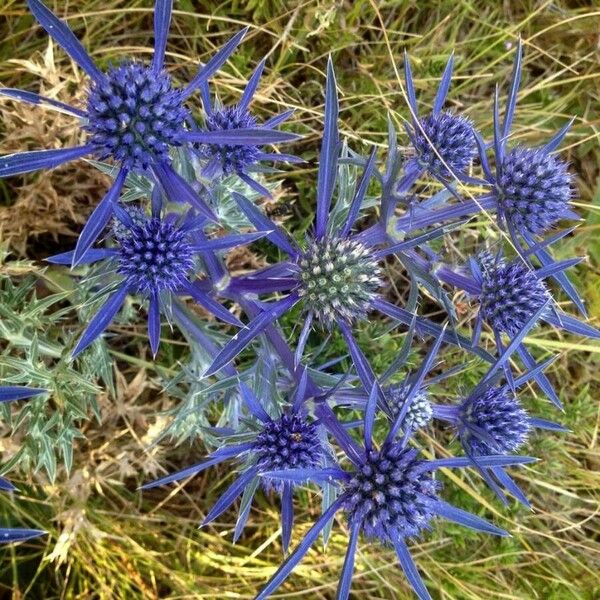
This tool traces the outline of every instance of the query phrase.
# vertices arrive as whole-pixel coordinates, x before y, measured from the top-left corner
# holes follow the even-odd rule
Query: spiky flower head
[[[368,248],[356,241],[349,239],[325,238],[311,240],[307,249],[298,262],[300,270],[298,275],[299,281],[298,293],[304,300],[306,310],[312,312],[326,325],[330,325],[339,319],[348,322],[364,317],[368,311],[371,301],[376,297],[378,289],[383,285],[380,268]]]
[[[315,422],[309,421],[300,413],[283,414],[277,419],[268,421],[254,440],[251,453],[256,457],[256,464],[261,472],[266,472],[280,470],[311,469],[318,468],[323,465],[324,453],[318,430],[318,426]],[[280,490],[282,485],[281,481],[264,477],[263,482],[267,488],[275,487]]]
[[[119,236],[118,272],[125,277],[127,286],[134,291],[150,294],[156,294],[163,290],[176,291],[185,284],[187,277],[194,266],[194,250],[188,239],[188,233],[181,229],[170,219],[162,220],[156,217],[147,217],[141,222],[132,221],[128,228],[127,234]]]
[[[415,431],[426,426],[432,420],[433,414],[433,410],[426,390],[421,387],[415,394],[406,414],[403,424],[405,428]],[[392,384],[384,389],[384,395],[388,403],[392,419],[400,413],[405,403],[410,388],[410,383],[407,379],[400,383]]]
[[[511,453],[517,451],[526,441],[530,426],[528,416],[513,392],[506,386],[493,386],[486,389],[483,393],[467,398],[460,407],[459,418],[462,423],[463,433],[472,453],[480,455]],[[484,433],[478,436],[478,431]]]
[[[507,334],[512,337],[518,334],[530,319],[549,299],[550,295],[543,281],[536,276],[535,272],[519,261],[508,263],[501,261],[481,271],[483,276],[480,299],[482,315],[495,331]]]
[[[236,173],[244,172],[246,167],[258,161],[260,151],[258,146],[249,145],[203,144],[197,146],[198,153],[207,160],[216,162],[224,175],[230,175]],[[208,131],[225,131],[237,129],[253,129],[257,127],[257,119],[246,109],[235,105],[218,108],[206,115],[205,120],[205,126]]]
[[[456,173],[462,173],[469,167],[476,153],[476,147],[472,122],[467,118],[447,112],[440,112],[431,114],[419,121],[422,128],[415,127],[414,136],[414,146],[420,163],[429,170],[444,177],[451,176],[448,166]]]
[[[572,178],[567,169],[567,163],[541,148],[536,149],[521,147],[516,147],[504,156],[501,171],[497,182],[499,206],[503,214],[516,230],[535,234],[542,233],[550,228],[568,213],[572,192]]]
[[[128,169],[145,170],[152,164],[169,158],[169,146],[179,146],[178,137],[190,113],[183,105],[182,91],[173,88],[170,76],[164,72],[155,72],[152,67],[136,62],[126,62],[110,69],[102,80],[92,82],[88,98],[88,109],[89,119],[85,129],[91,134],[91,141],[101,159],[112,157]]]
[[[344,509],[351,524],[360,526],[366,536],[378,539],[385,543],[400,537],[404,538],[415,536],[428,527],[430,521],[435,515],[433,506],[438,499],[440,483],[433,479],[431,473],[423,469],[424,461],[417,459],[417,450],[404,448],[400,443],[393,443],[385,446],[380,450],[372,449],[368,451],[364,463],[358,467],[350,480],[345,484],[344,493],[348,498],[344,504]]]

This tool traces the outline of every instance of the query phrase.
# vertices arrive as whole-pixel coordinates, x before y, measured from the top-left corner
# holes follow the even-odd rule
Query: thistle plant
[[[16,308],[33,290],[13,295],[0,311],[14,311],[0,326],[4,340],[0,369],[27,392],[11,387],[2,401],[38,394],[42,386],[57,407],[72,396],[77,374],[94,393],[98,383],[112,393],[110,352],[119,357],[107,332],[115,322],[144,326],[151,361],[161,359],[163,327],[176,325],[184,350],[168,365],[172,378],[162,377],[170,401],[171,424],[158,440],[165,445],[199,439],[210,449],[204,458],[140,486],[147,490],[187,479],[219,465],[235,473],[227,489],[207,511],[202,526],[213,522],[241,499],[232,539],[241,540],[257,494],[279,496],[284,560],[256,598],[266,598],[282,585],[322,532],[326,540],[337,513],[349,540],[336,598],[349,598],[359,538],[393,547],[410,586],[421,600],[431,597],[409,550],[413,540],[429,535],[435,521],[442,518],[482,533],[506,536],[506,530],[445,500],[452,486],[441,469],[468,471],[507,505],[512,497],[528,507],[531,501],[509,474],[537,460],[521,454],[535,429],[564,433],[565,428],[551,419],[530,416],[524,387],[535,381],[555,407],[563,406],[545,371],[552,361],[539,362],[528,347],[527,334],[549,326],[566,333],[599,339],[600,332],[585,320],[584,304],[564,272],[580,262],[579,257],[555,262],[547,248],[572,230],[542,238],[563,219],[572,219],[573,178],[556,151],[568,124],[543,147],[514,146],[509,139],[522,67],[522,46],[518,45],[504,120],[500,123],[498,90],[493,101],[493,139],[487,143],[471,119],[445,108],[454,65],[453,55],[447,62],[429,115],[419,110],[409,58],[403,56],[409,119],[406,131],[410,151],[403,155],[391,117],[381,170],[377,148],[364,156],[347,146],[339,132],[339,98],[333,56],[326,63],[324,121],[314,188],[314,218],[303,238],[264,210],[261,198],[273,198],[270,162],[303,164],[303,158],[282,151],[278,144],[297,141],[300,135],[277,127],[297,128],[291,109],[264,120],[251,104],[268,61],[258,62],[236,104],[222,104],[212,90],[212,81],[244,38],[245,30],[233,35],[184,87],[169,74],[164,63],[173,2],[156,0],[154,14],[154,53],[150,64],[127,58],[101,72],[66,25],[39,0],[27,0],[34,17],[84,71],[89,83],[85,108],[77,108],[31,92],[2,88],[0,95],[78,117],[86,142],[81,147],[19,153],[0,158],[0,176],[7,177],[53,167],[88,155],[114,182],[83,228],[75,247],[46,260],[74,285],[61,295],[50,289],[44,308],[65,300],[55,322],[78,310],[80,323],[65,325],[59,340],[45,339]],[[480,250],[459,264],[444,255],[444,242],[475,213],[494,213],[505,236],[499,248],[482,239]],[[384,371],[358,335],[370,324],[381,324],[404,338],[401,350]],[[324,510],[291,553],[297,491],[318,487]],[[445,369],[444,359],[451,350],[483,376],[453,404],[446,399],[457,369]],[[450,427],[458,440],[457,456],[448,455],[452,444],[437,456],[426,442],[426,432]],[[228,261],[233,249],[262,252],[260,266],[235,272]],[[465,293],[471,301],[472,328],[460,324],[449,290]],[[432,179],[445,189],[429,197],[416,199],[421,180]],[[30,437],[48,443],[49,419],[33,421]],[[408,283],[399,295],[389,265],[400,264]],[[559,307],[561,289],[584,316],[581,320]],[[17,457],[4,470],[40,464],[40,456]],[[420,309],[429,299],[439,304],[444,316],[433,319]],[[14,542],[40,534],[0,532]],[[479,197],[466,198],[472,183],[487,190]],[[60,438],[71,445],[80,432],[71,428]],[[82,418],[98,407],[78,404]],[[494,151],[494,170],[487,157]]]

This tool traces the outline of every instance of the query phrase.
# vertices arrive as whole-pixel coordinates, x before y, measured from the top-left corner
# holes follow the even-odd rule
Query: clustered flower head
[[[30,92],[3,88],[0,93],[8,98],[66,112],[79,119],[87,140],[82,147],[20,153],[0,158],[1,178],[52,167],[88,155],[110,163],[114,182],[84,227],[74,250],[48,258],[54,264],[80,267],[72,276],[82,277],[94,294],[93,310],[71,352],[72,360],[98,341],[124,305],[135,304],[147,325],[150,349],[156,358],[164,324],[176,324],[202,359],[194,376],[204,387],[205,425],[196,432],[211,448],[206,458],[142,486],[147,490],[182,480],[225,463],[235,472],[227,488],[207,513],[203,524],[211,523],[243,496],[233,535],[235,541],[243,534],[255,493],[275,495],[280,503],[283,563],[257,596],[264,599],[277,590],[339,511],[349,543],[336,598],[349,598],[356,551],[361,535],[394,548],[401,567],[419,599],[431,598],[408,549],[413,540],[428,535],[434,520],[445,519],[486,534],[507,535],[503,529],[446,501],[451,487],[441,468],[471,469],[506,504],[511,497],[528,506],[529,499],[508,473],[535,460],[518,454],[535,430],[565,431],[557,422],[529,415],[523,385],[535,383],[557,408],[562,405],[545,371],[551,361],[539,363],[527,345],[526,335],[543,322],[572,334],[600,338],[599,330],[559,308],[552,294],[557,285],[585,316],[585,306],[565,273],[581,259],[554,260],[549,247],[567,233],[543,237],[563,219],[571,219],[572,180],[565,162],[555,154],[568,125],[542,147],[514,146],[510,137],[522,67],[522,48],[519,40],[503,123],[499,117],[499,93],[494,99],[492,140],[484,140],[471,119],[445,107],[455,59],[449,58],[429,113],[420,115],[408,55],[404,59],[410,151],[403,157],[394,125],[390,122],[384,169],[380,170],[375,149],[366,157],[345,151],[338,128],[339,99],[332,57],[326,67],[323,135],[314,187],[315,220],[302,241],[262,211],[259,199],[270,195],[267,162],[301,163],[297,156],[270,150],[267,146],[297,140],[297,135],[277,128],[293,115],[289,110],[263,121],[252,103],[266,62],[259,63],[236,103],[222,104],[208,84],[242,41],[245,31],[237,33],[200,68],[196,76],[182,88],[163,65],[173,1],[155,1],[153,58],[149,64],[130,57],[102,73],[67,26],[39,0],[27,0],[33,15],[87,75],[89,88],[85,111]],[[464,218],[483,211],[494,215],[512,243],[500,248],[484,247],[461,265],[449,264],[429,244],[444,237]],[[374,318],[404,330],[403,346],[385,373],[379,373],[382,357],[364,351],[356,332]],[[323,511],[300,543],[290,554],[296,488],[312,484],[323,490]],[[477,384],[453,403],[448,383],[456,374],[438,353],[448,346],[487,368]],[[272,245],[281,259],[242,273],[228,270],[227,251],[259,240]],[[442,425],[452,428],[457,439],[446,449],[458,455],[428,457],[421,437]],[[472,332],[459,332],[447,288],[465,293],[474,309]],[[395,301],[387,264],[398,259],[411,281],[407,302]],[[419,314],[419,295],[423,290],[449,314],[446,325]],[[411,190],[423,178],[446,188],[430,198],[418,199]],[[220,321],[219,334],[199,323],[194,304]],[[24,398],[44,391],[1,388],[0,401]],[[481,196],[463,200],[458,184],[475,182],[486,190]],[[26,539],[42,532],[0,530],[0,542]],[[337,335],[345,345],[339,356],[321,359]],[[287,340],[279,323],[291,317],[296,328]],[[414,350],[424,348],[428,354],[409,369]],[[397,382],[390,377],[401,369],[409,371]],[[6,480],[0,480],[1,490],[13,489]]]

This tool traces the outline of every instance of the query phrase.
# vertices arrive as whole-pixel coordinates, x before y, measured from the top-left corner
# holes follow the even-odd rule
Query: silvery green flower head
[[[17,401],[39,396],[47,393],[47,390],[38,388],[19,386],[0,386],[0,403]],[[36,529],[12,528],[0,528],[0,544],[5,544],[15,542],[24,541],[48,534],[45,531]],[[16,490],[15,486],[10,482],[0,476],[0,491],[11,492]]]
[[[235,174],[253,190],[263,196],[271,196],[270,191],[252,177],[252,172],[261,172],[261,162],[275,162],[280,161],[294,163],[304,162],[299,158],[290,154],[267,152],[260,143],[233,144],[218,140],[219,132],[224,133],[237,130],[271,130],[287,120],[293,113],[292,109],[276,115],[261,124],[250,109],[266,62],[262,60],[249,80],[238,103],[231,105],[222,105],[212,98],[207,81],[200,86],[204,112],[204,126],[198,129],[199,135],[208,135],[207,143],[195,145],[197,153],[204,161],[202,175],[209,179]],[[257,136],[256,142],[260,142],[260,136]],[[212,135],[215,142],[209,141]]]
[[[0,88],[0,94],[16,100],[60,111],[79,119],[83,130],[89,135],[86,143],[79,147],[18,153],[0,158],[0,178],[54,167],[89,155],[102,160],[109,159],[114,165],[114,182],[84,227],[73,255],[73,264],[78,264],[112,217],[112,208],[117,202],[130,172],[141,172],[158,181],[168,195],[188,202],[209,220],[217,221],[208,203],[173,169],[170,151],[179,146],[202,141],[196,132],[188,130],[186,124],[191,118],[184,102],[223,65],[244,37],[246,30],[237,33],[202,67],[186,87],[177,88],[163,65],[172,11],[172,0],[156,0],[154,14],[154,52],[151,65],[128,58],[102,73],[66,24],[55,16],[41,0],[27,0],[31,12],[48,33],[84,71],[90,80],[85,110],[33,93],[10,88]],[[265,144],[293,139],[297,136],[272,130],[261,130],[251,127],[233,132],[215,132],[210,141],[234,145],[247,143],[249,137]]]
[[[260,483],[266,491],[275,490],[281,497],[281,510],[283,547],[285,553],[290,541],[294,515],[293,494],[296,485],[309,477],[302,474],[324,467],[329,458],[329,450],[324,446],[319,423],[308,416],[304,408],[306,397],[306,384],[297,386],[291,405],[280,410],[276,406],[277,414],[271,415],[266,411],[265,406],[247,385],[240,383],[240,393],[249,413],[249,418],[245,420],[245,427],[228,432],[236,440],[244,439],[243,443],[225,443],[202,462],[144,485],[141,489],[149,489],[184,479],[227,460],[236,460],[240,465],[240,474],[211,509],[204,520],[203,525],[210,523],[230,507],[237,498],[244,494],[234,534],[234,542],[239,538],[246,523],[253,497]],[[267,473],[280,470],[297,474],[297,481],[282,481],[277,478],[271,478]]]
[[[161,202],[155,202],[150,215],[138,208],[112,207],[117,221],[114,228],[115,247],[105,248],[89,248],[81,259],[81,263],[91,264],[105,261],[113,266],[120,279],[103,305],[89,323],[71,354],[76,356],[90,345],[108,326],[130,294],[140,294],[148,303],[148,336],[154,356],[158,352],[160,336],[160,314],[162,305],[170,303],[171,295],[190,295],[195,301],[224,322],[241,327],[241,322],[213,298],[211,281],[197,279],[197,258],[218,251],[228,250],[243,244],[250,243],[264,236],[264,232],[234,234],[208,240],[203,232],[206,219],[191,210],[182,216],[171,212],[161,217]],[[70,264],[74,252],[67,252],[48,258],[49,262],[57,264]]]
[[[433,473],[440,467],[462,468],[473,466],[469,457],[428,460],[420,456],[419,451],[409,446],[411,431],[408,427],[401,437],[397,437],[403,426],[409,405],[414,399],[442,341],[440,335],[427,356],[407,395],[408,402],[391,426],[383,442],[378,446],[373,438],[374,424],[381,390],[377,382],[373,386],[364,412],[362,444],[357,443],[340,424],[326,403],[319,404],[314,413],[342,447],[349,465],[346,469],[339,466],[297,472],[283,469],[267,473],[269,477],[290,481],[309,478],[312,482],[335,484],[339,489],[339,494],[312,527],[298,546],[287,558],[256,598],[262,600],[271,595],[285,580],[307,552],[325,526],[338,512],[342,512],[349,531],[348,547],[336,598],[346,600],[350,593],[356,551],[360,535],[393,547],[396,551],[400,565],[418,597],[424,600],[430,596],[409,552],[409,542],[429,530],[434,519],[443,518],[482,532],[498,535],[508,535],[505,531],[477,516],[451,505],[442,498],[443,486]],[[480,459],[480,465],[487,467],[525,464],[534,460],[529,457],[509,457],[501,455],[490,455]]]
[[[270,295],[274,292],[288,293],[282,299],[271,303],[261,302],[257,304],[257,316],[223,348],[205,375],[213,374],[231,361],[249,344],[279,318],[297,305],[302,309],[304,321],[295,355],[296,363],[300,362],[309,333],[316,326],[328,329],[338,328],[348,345],[352,358],[365,389],[371,389],[373,374],[352,333],[353,325],[375,311],[406,325],[412,324],[414,315],[409,311],[392,304],[383,298],[384,281],[382,265],[386,257],[406,251],[443,234],[441,229],[422,237],[413,237],[398,243],[388,243],[379,237],[370,238],[370,230],[358,233],[354,231],[375,166],[375,151],[368,159],[341,225],[331,217],[331,206],[337,179],[341,143],[337,124],[339,107],[333,63],[329,58],[327,69],[324,134],[319,159],[316,194],[317,202],[314,227],[303,247],[291,239],[283,229],[266,216],[248,199],[234,192],[233,196],[246,217],[257,228],[270,232],[266,238],[288,256],[288,260],[243,277],[232,278],[224,293],[234,297],[240,294]],[[419,334],[436,335],[442,330],[440,326],[419,316],[415,322]],[[472,348],[467,340],[447,331],[444,335],[446,340],[480,353],[480,349]]]

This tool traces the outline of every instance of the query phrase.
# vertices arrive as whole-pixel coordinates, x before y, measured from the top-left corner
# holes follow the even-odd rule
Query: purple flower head
[[[442,110],[446,99],[453,71],[454,57],[450,56],[441,79],[436,95],[432,112],[423,118],[419,115],[411,68],[408,56],[405,52],[404,59],[405,80],[408,100],[411,111],[411,126],[406,129],[417,155],[418,169],[407,164],[405,176],[398,182],[398,192],[405,193],[408,188],[425,170],[437,179],[444,180],[455,177],[466,178],[466,172],[476,153],[476,147],[473,124],[470,119]]]
[[[430,520],[436,516],[435,505],[439,500],[438,495],[442,485],[432,477],[432,473],[424,469],[425,461],[417,459],[418,451],[409,449],[399,442],[384,446],[381,450],[372,449],[368,451],[363,463],[355,469],[348,482],[344,484],[342,493],[345,498],[342,507],[346,514],[351,528],[359,527],[367,537],[376,538],[385,543],[391,543],[399,537],[406,538],[418,536],[424,529],[428,529]]]
[[[183,106],[184,97],[183,90],[173,88],[170,76],[164,71],[157,72],[152,67],[136,62],[126,62],[110,69],[102,81],[92,81],[87,104],[88,122],[85,128],[91,135],[90,142],[95,146],[97,156],[101,159],[112,158],[131,170],[147,170],[154,162],[169,161],[169,148],[180,145],[179,135],[191,113]]]
[[[258,66],[249,81],[238,104],[227,106],[213,105],[207,82],[200,86],[204,108],[204,129],[191,133],[189,137],[197,142],[194,146],[199,157],[206,161],[203,170],[203,175],[208,178],[226,176],[235,174],[260,195],[271,196],[270,191],[250,176],[251,171],[260,170],[260,161],[284,161],[294,163],[302,162],[301,158],[288,154],[267,152],[262,149],[265,144],[289,141],[299,137],[278,131],[273,128],[286,121],[294,112],[288,111],[275,116],[261,124],[251,112],[250,107],[265,65],[264,59]]]
[[[448,170],[448,166],[455,173],[464,173],[468,168],[476,155],[476,147],[473,132],[473,123],[468,118],[445,111],[437,113],[433,113],[420,120],[420,127],[415,127],[413,134],[413,143],[420,164],[430,172],[435,173],[444,178],[452,178],[452,173]]]
[[[172,220],[162,220],[157,217],[151,217],[138,224],[132,221],[126,235],[120,235],[117,263],[117,272],[123,276],[131,290],[149,295],[155,295],[165,290],[173,292],[185,287],[195,263],[195,251],[189,232],[181,228]]]
[[[307,250],[296,260],[299,268],[298,279],[298,294],[302,298],[306,312],[314,314],[323,324],[330,326],[339,320],[349,322],[366,317],[383,283],[381,270],[371,250],[359,242],[352,239],[333,238],[326,237],[319,239],[314,239],[309,242]]]
[[[516,231],[534,234],[544,233],[568,214],[572,191],[572,178],[566,162],[541,148],[516,147],[504,155],[501,171],[496,184],[497,188],[499,209],[503,217],[508,220]]]
[[[510,453],[518,451],[525,443],[531,426],[527,412],[522,408],[515,394],[506,385],[489,387],[482,392],[470,395],[460,406],[458,415],[461,438],[468,446],[471,453],[475,455],[486,455],[500,453]]]
[[[409,429],[414,431],[424,427],[432,420],[433,414],[428,392],[425,388],[420,388],[415,394],[410,404],[405,417],[404,426]],[[383,390],[392,419],[398,416],[405,404],[410,390],[410,383],[407,378],[400,383],[392,384],[388,386]]]
[[[118,221],[112,228],[117,245],[111,248],[89,249],[79,262],[90,264],[105,260],[115,263],[115,270],[121,278],[115,290],[89,323],[73,352],[74,357],[89,346],[106,328],[120,309],[129,294],[140,293],[149,301],[148,318],[148,330],[151,347],[155,356],[158,350],[160,335],[160,310],[169,295],[189,295],[199,304],[224,322],[241,327],[241,322],[212,297],[212,283],[208,280],[197,280],[197,257],[221,250],[226,250],[252,242],[265,236],[264,232],[234,234],[207,240],[202,230],[207,221],[192,211],[180,216],[173,213],[160,217],[159,201],[150,216],[137,207],[122,208],[118,205],[112,209]],[[49,262],[69,265],[73,258],[73,251],[50,257]]]
[[[301,469],[313,469],[323,466],[324,460],[324,452],[320,438],[318,425],[313,421],[309,421],[302,413],[292,412],[282,414],[278,419],[269,419],[264,425],[252,444],[252,451],[256,459],[256,465],[260,472]],[[263,476],[263,484],[268,488],[274,487],[278,492],[283,493],[283,482]]]
[[[240,494],[251,491],[249,499],[241,509],[234,533],[234,542],[240,536],[247,521],[252,498],[260,481],[267,490],[275,489],[281,496],[282,509],[281,514],[284,552],[289,544],[293,522],[293,492],[296,484],[309,479],[307,474],[324,467],[327,454],[319,430],[319,424],[306,416],[302,407],[306,394],[306,385],[300,385],[297,389],[291,406],[274,418],[269,415],[261,402],[250,388],[241,382],[240,387],[241,396],[250,414],[250,418],[246,420],[248,427],[246,431],[230,430],[234,439],[243,433],[249,441],[235,444],[225,444],[200,463],[144,485],[142,489],[148,489],[174,482],[196,474],[212,466],[234,458],[241,464],[241,472],[208,513],[203,524],[210,523],[230,507]],[[278,478],[269,477],[268,473],[282,470],[297,475],[296,481],[283,481]]]
[[[551,299],[550,294],[544,283],[535,272],[518,260],[507,264],[503,261],[498,262],[489,268],[482,269],[482,277],[480,299],[482,315],[495,331],[508,334],[511,338],[516,336],[535,313]]]
[[[206,144],[198,146],[198,154],[209,161],[215,167],[219,167],[222,174],[227,175],[244,172],[248,166],[258,162],[260,155],[259,147],[251,145]],[[238,106],[225,106],[207,115],[205,121],[207,131],[226,131],[239,129],[253,128],[257,126],[257,120],[249,111]]]

